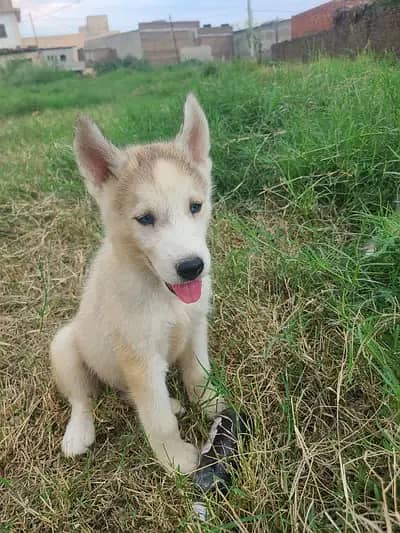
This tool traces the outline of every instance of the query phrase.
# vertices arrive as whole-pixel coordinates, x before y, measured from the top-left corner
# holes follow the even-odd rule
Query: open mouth
[[[182,283],[178,284],[170,284],[166,283],[166,285],[170,291],[174,294],[183,302],[187,304],[194,303],[198,301],[201,297],[202,285],[202,279],[195,279],[197,280]]]

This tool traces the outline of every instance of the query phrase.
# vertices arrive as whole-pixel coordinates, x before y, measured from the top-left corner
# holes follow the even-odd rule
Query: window
[[[0,24],[0,38],[5,38],[7,37],[7,33],[6,28],[4,24]]]
[[[59,56],[61,57],[60,58],[61,62],[66,62],[66,56],[67,55],[63,54]]]

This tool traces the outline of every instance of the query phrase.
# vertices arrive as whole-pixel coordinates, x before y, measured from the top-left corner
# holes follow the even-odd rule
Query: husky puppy
[[[117,148],[106,139],[90,118],[78,117],[74,142],[74,148],[78,165],[87,187],[99,206],[105,231],[104,240],[92,264],[83,292],[78,312],[71,322],[58,331],[51,345],[51,360],[53,372],[59,388],[71,404],[71,415],[62,443],[64,455],[73,456],[86,452],[96,437],[90,399],[94,392],[96,379],[129,393],[135,404],[142,424],[158,461],[167,468],[178,468],[186,474],[197,466],[198,453],[195,447],[181,439],[175,414],[181,409],[179,402],[169,396],[166,384],[166,374],[170,365],[175,364],[180,367],[184,384],[190,399],[204,404],[208,414],[213,415],[225,406],[209,383],[209,362],[207,346],[207,316],[211,296],[210,273],[211,261],[206,239],[211,211],[211,170],[209,129],[206,117],[196,98],[190,94],[185,101],[183,126],[173,141]]]

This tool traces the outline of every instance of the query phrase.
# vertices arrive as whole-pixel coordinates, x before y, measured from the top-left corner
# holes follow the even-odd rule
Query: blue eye
[[[201,203],[197,202],[192,202],[190,205],[190,210],[192,214],[196,214],[196,213],[200,212],[202,205]]]
[[[145,226],[150,225],[154,225],[155,221],[155,217],[151,214],[147,214],[140,217],[137,217],[136,219],[140,224]]]

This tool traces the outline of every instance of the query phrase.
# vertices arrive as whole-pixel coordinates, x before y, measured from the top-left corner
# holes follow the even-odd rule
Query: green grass
[[[394,531],[399,527],[400,363],[400,215],[398,210],[400,178],[400,64],[364,56],[356,60],[324,60],[307,65],[261,67],[244,63],[223,64],[212,69],[193,64],[144,71],[116,70],[91,79],[29,73],[0,78],[0,244],[2,256],[0,319],[0,373],[2,384],[0,442],[0,526],[5,531],[50,530],[230,531],[236,527],[240,531]],[[98,219],[89,204],[78,175],[71,148],[73,125],[77,112],[90,113],[118,146],[174,136],[179,128],[184,95],[192,89],[198,94],[211,123],[216,209],[211,241],[214,258],[215,295],[210,340],[217,384],[235,404],[244,404],[254,417],[254,437],[244,454],[235,484],[226,501],[208,500],[211,522],[201,527],[190,513],[193,492],[189,479],[169,479],[151,461],[151,455],[131,409],[109,390],[96,405],[97,444],[90,456],[70,462],[59,456],[59,444],[68,411],[51,384],[46,350],[53,331],[75,311],[85,268],[101,236]],[[202,444],[208,425],[189,409],[181,422],[187,439]]]

